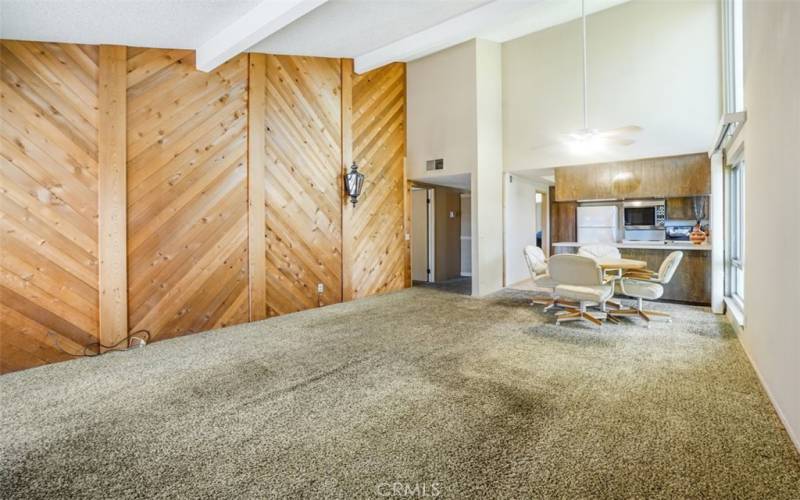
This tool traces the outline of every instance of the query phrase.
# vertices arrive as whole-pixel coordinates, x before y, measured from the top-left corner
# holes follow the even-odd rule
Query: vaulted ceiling
[[[580,0],[0,0],[0,37],[8,39],[192,49],[198,50],[198,69],[210,70],[237,53],[246,51],[283,54],[354,58],[357,71],[362,72],[393,61],[408,61],[477,37],[501,42],[571,20],[580,15]],[[587,11],[596,12],[628,0],[587,0]]]

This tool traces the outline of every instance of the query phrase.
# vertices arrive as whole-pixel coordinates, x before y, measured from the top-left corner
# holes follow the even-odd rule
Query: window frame
[[[744,0],[721,0],[723,48],[723,106],[725,114],[744,111],[744,59],[743,6]]]
[[[746,166],[744,159],[744,138],[742,134],[744,123],[738,123],[732,138],[723,151],[724,178],[723,187],[723,238],[724,296],[729,308],[733,309],[743,325],[744,319],[744,303],[746,299],[744,287],[746,276],[745,248],[746,226],[745,214]],[[722,105],[724,114],[744,112],[744,71],[743,8],[744,0],[721,0],[723,62],[722,60],[723,95]]]
[[[746,227],[745,219],[746,201],[745,191],[746,185],[746,164],[744,160],[743,147],[740,147],[726,164],[725,171],[725,210],[726,214],[725,235],[725,296],[734,302],[739,308],[743,310],[746,297],[744,293],[745,266],[745,249]]]

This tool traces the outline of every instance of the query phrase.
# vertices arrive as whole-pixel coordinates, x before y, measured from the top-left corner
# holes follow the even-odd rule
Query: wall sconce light
[[[353,161],[350,172],[345,175],[345,186],[347,193],[350,197],[350,200],[354,208],[356,206],[357,200],[361,192],[364,181],[364,175],[358,172],[356,163]]]

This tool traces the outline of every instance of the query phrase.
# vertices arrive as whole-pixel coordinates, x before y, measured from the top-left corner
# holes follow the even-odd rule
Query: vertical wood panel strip
[[[266,272],[265,247],[266,243],[265,226],[265,189],[264,185],[266,154],[265,146],[266,138],[265,122],[266,104],[265,100],[266,90],[266,54],[250,54],[248,93],[248,253],[249,265],[248,269],[250,322],[266,318]]]
[[[408,80],[407,73],[405,73],[404,89],[403,94],[404,122],[405,126],[404,131],[403,149],[404,153],[403,158],[403,184],[404,196],[403,201],[404,223],[405,255],[404,256],[404,274],[403,287],[410,288],[412,284],[411,271],[411,239],[410,237],[412,229],[411,210],[411,187],[407,177],[407,171],[408,142],[406,136],[408,120],[407,91],[408,85]]]
[[[411,244],[410,237],[412,229],[411,210],[411,186],[407,179],[406,157],[404,157],[403,180],[403,201],[404,223],[404,237],[405,241],[404,258],[404,273],[403,286],[407,288],[411,287],[411,261],[410,246]]]
[[[353,105],[352,101],[353,79],[353,59],[342,59],[341,74],[341,115],[342,169],[340,194],[342,198],[342,301],[348,301],[353,299],[353,277],[354,239],[353,225],[354,207],[349,203],[349,199],[345,194],[344,177],[353,161]]]
[[[112,346],[126,338],[128,331],[127,297],[126,198],[126,48],[122,46],[99,46],[99,71],[98,104],[99,109],[98,148],[99,165],[98,170],[99,268],[99,339],[102,345]]]

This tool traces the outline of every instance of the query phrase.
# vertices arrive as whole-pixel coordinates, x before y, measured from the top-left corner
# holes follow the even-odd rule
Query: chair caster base
[[[535,298],[531,299],[530,305],[543,305],[544,307],[543,311],[546,312],[554,307],[558,307],[568,309],[578,309],[579,307],[578,303],[556,299],[543,297],[541,298]]]
[[[609,311],[609,315],[614,316],[638,316],[647,322],[648,329],[654,317],[664,318],[666,322],[671,323],[673,318],[667,313],[658,311],[631,308],[627,309],[622,309],[613,311]]]
[[[598,326],[602,326],[602,320],[607,319],[608,316],[604,313],[595,314],[591,314],[587,312],[577,310],[579,311],[561,311],[556,314],[556,325],[560,325],[561,322],[579,320],[583,319],[591,322]]]

